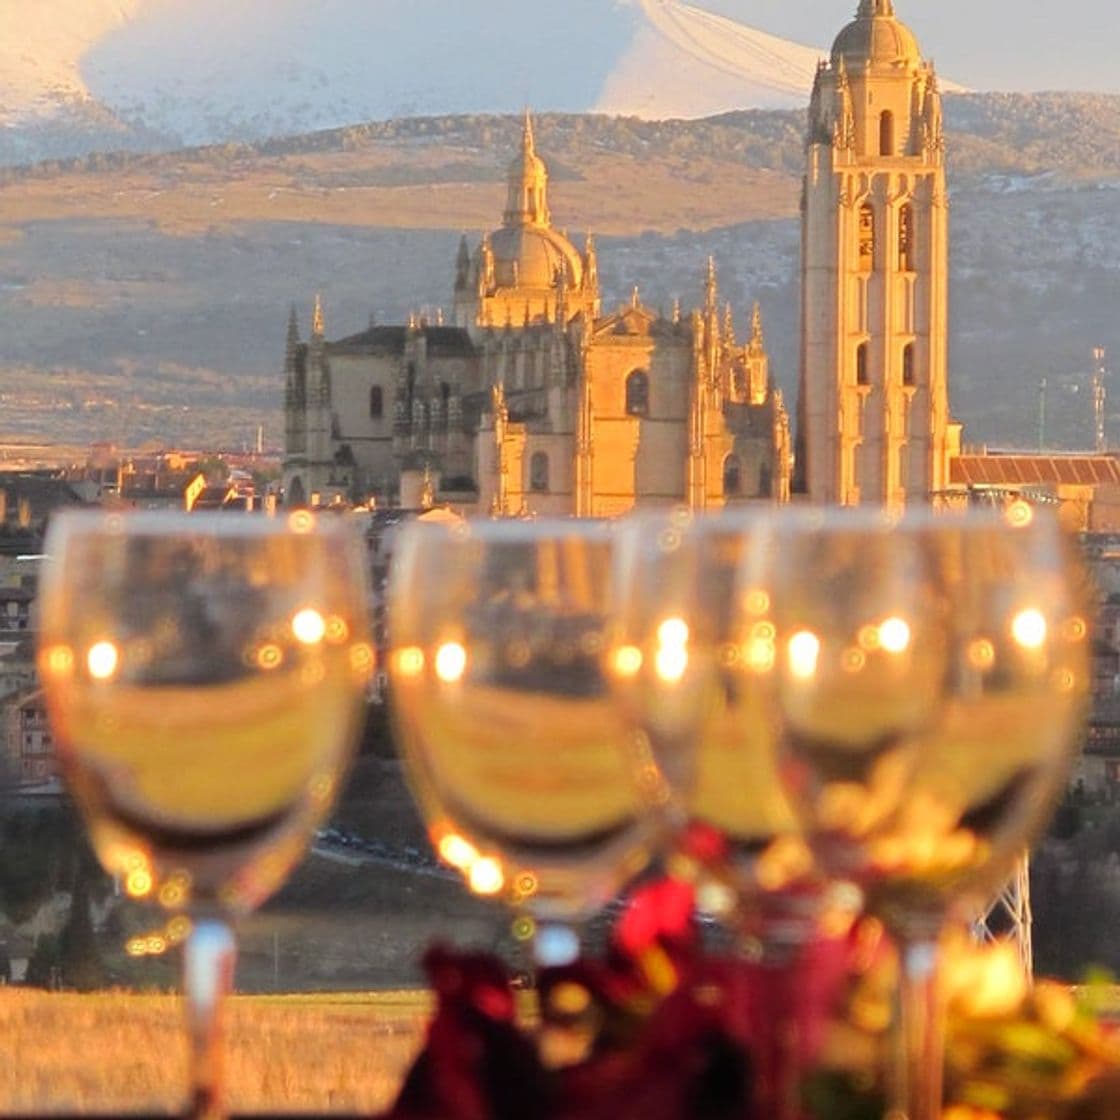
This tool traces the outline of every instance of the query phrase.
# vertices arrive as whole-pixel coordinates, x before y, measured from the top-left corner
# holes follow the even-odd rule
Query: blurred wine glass
[[[784,780],[803,816],[818,859],[831,874],[857,883],[899,946],[901,975],[895,1051],[891,1074],[892,1117],[931,1120],[940,1115],[943,1043],[937,982],[938,942],[946,921],[956,911],[973,914],[1008,874],[1015,860],[1047,819],[1076,743],[1088,685],[1088,629],[1082,579],[1074,552],[1054,521],[1027,509],[1021,516],[909,514],[896,523],[878,515],[840,512],[792,517],[776,525],[744,568],[745,586],[767,587],[779,650],[768,685],[779,718]]]
[[[615,552],[616,616],[612,677],[624,712],[646,737],[668,788],[664,812],[670,868],[695,884],[700,908],[717,915],[732,931],[748,963],[759,967],[754,983],[778,994],[758,1067],[760,1108],[774,1118],[796,1115],[800,1057],[810,1040],[799,1037],[798,1015],[811,995],[799,983],[808,971],[802,954],[830,915],[851,922],[853,890],[830,892],[815,866],[779,778],[773,727],[760,693],[760,678],[774,667],[776,645],[766,594],[755,587],[742,597],[737,591],[738,574],[755,534],[766,527],[768,510],[695,517],[683,512],[634,516],[620,526]]]
[[[390,682],[394,720],[412,786],[436,849],[444,860],[461,871],[472,892],[505,900],[522,914],[517,926],[542,965],[569,963],[579,952],[578,928],[649,861],[655,838],[642,783],[657,784],[656,772],[611,700],[603,665],[610,619],[611,530],[603,522],[543,521],[475,522],[454,527],[417,524],[406,529],[395,557],[390,592]]]
[[[53,520],[46,543],[39,663],[63,772],[101,862],[132,898],[156,901],[175,915],[168,922],[169,941],[184,940],[184,984],[192,1046],[192,1116],[223,1116],[219,1036],[222,998],[232,982],[235,950],[229,921],[257,906],[281,885],[305,850],[312,831],[327,816],[360,728],[373,653],[366,631],[368,604],[362,549],[344,521],[297,511],[285,520],[235,515],[77,512]]]

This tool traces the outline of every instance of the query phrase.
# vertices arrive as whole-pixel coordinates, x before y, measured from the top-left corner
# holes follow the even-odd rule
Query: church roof
[[[842,62],[848,70],[856,69],[867,63],[877,66],[896,66],[915,65],[921,62],[921,54],[916,38],[909,28],[895,16],[892,0],[861,0],[856,18],[842,29],[833,44],[831,55],[833,66]]]
[[[328,354],[351,355],[399,355],[404,353],[409,335],[409,328],[403,325],[373,326],[362,332],[327,344]],[[426,340],[429,354],[433,356],[470,357],[477,352],[466,329],[457,327],[429,325],[416,328]]]

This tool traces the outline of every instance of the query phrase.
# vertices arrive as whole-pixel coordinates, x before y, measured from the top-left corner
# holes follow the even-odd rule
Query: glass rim
[[[607,519],[547,517],[530,519],[466,519],[453,525],[443,522],[427,522],[417,519],[406,522],[401,528],[402,532],[418,539],[422,537],[442,538],[457,543],[519,543],[537,540],[557,540],[577,538],[591,540],[608,540],[619,523]]]
[[[295,510],[273,516],[263,512],[206,510],[192,513],[182,509],[115,510],[102,508],[68,508],[51,514],[43,550],[49,553],[49,540],[64,535],[100,533],[133,537],[170,535],[175,534],[222,537],[261,537],[279,535],[319,535],[353,531],[355,527],[349,515],[333,513],[323,516],[307,510]]]

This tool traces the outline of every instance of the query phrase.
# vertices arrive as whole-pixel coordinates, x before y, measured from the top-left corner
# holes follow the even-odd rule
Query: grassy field
[[[187,1077],[187,1053],[178,999],[169,996],[52,994],[12,988],[0,992],[0,1114],[71,1110],[112,1114],[125,1111],[167,1111],[182,1107]],[[431,1000],[419,991],[308,996],[234,997],[228,1011],[226,1056],[230,1101],[233,1111],[376,1112],[387,1108],[422,1041]]]

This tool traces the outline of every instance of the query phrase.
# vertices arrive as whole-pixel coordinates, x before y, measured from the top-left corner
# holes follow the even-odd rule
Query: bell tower
[[[848,505],[868,503],[900,508],[909,502],[924,502],[947,485],[950,432],[947,380],[947,261],[948,223],[941,102],[934,67],[921,56],[915,37],[895,15],[893,0],[861,0],[856,16],[837,36],[828,62],[818,69],[809,110],[802,206],[802,330],[796,487],[814,502]]]

